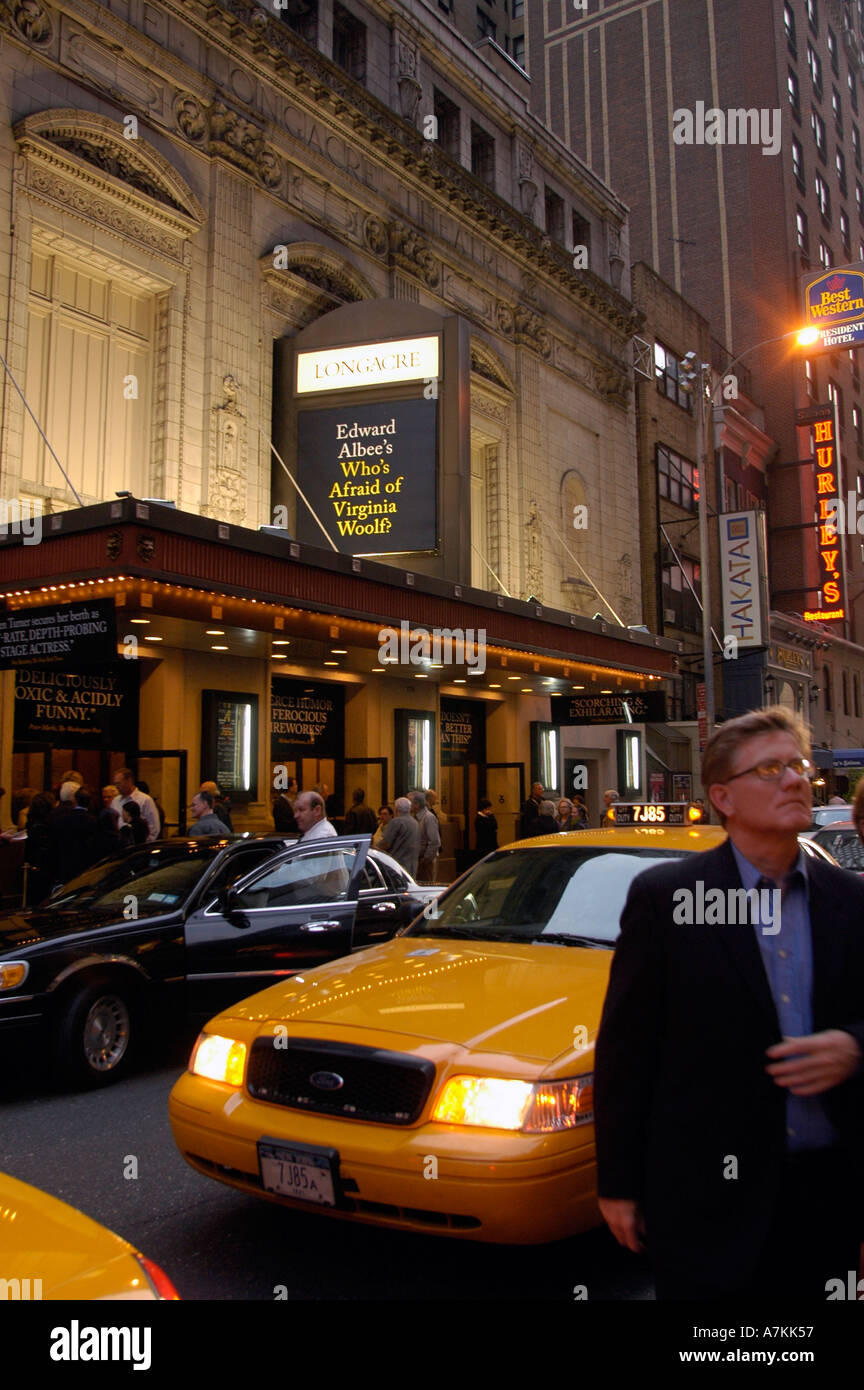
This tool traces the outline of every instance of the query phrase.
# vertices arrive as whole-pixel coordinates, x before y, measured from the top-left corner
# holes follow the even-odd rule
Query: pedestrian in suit
[[[596,1046],[595,1097],[600,1210],[619,1243],[652,1257],[658,1298],[826,1298],[829,1282],[857,1270],[864,1146],[864,886],[857,876],[801,854],[796,836],[811,824],[810,745],[806,727],[783,707],[768,707],[722,724],[703,750],[702,784],[729,837],[720,847],[647,870],[634,879],[626,902]]]

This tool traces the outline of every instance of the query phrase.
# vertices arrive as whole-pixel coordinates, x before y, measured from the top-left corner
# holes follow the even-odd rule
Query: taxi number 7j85
[[[666,809],[664,805],[650,804],[634,806],[634,821],[653,822],[666,822]]]

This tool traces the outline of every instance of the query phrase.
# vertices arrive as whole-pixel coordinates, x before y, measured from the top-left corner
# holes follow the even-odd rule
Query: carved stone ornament
[[[139,559],[144,563],[149,563],[153,560],[156,549],[156,545],[155,538],[151,535],[143,534],[138,537],[136,544],[136,553]]]
[[[50,15],[43,5],[37,0],[20,0],[14,10],[14,21],[18,30],[30,43],[44,45],[51,41],[53,34],[53,27]]]
[[[238,404],[239,386],[233,375],[228,374],[223,377],[222,385],[223,393],[223,401],[213,408],[214,410],[244,418]]]
[[[175,101],[175,115],[178,127],[188,139],[194,142],[200,141],[205,135],[207,126],[205,114],[201,105],[195,97],[189,94],[182,94]]]
[[[440,278],[439,268],[429,249],[426,239],[406,224],[397,221],[390,225],[390,248],[392,259],[395,265],[422,280],[429,288],[433,289],[438,286]]]
[[[55,145],[146,194],[150,197],[180,212],[185,210],[152,175],[112,141],[88,135],[57,134],[52,140]]]
[[[613,403],[622,406],[626,406],[629,387],[629,380],[627,374],[616,367],[606,365],[594,364],[594,387],[597,392]]]
[[[381,258],[387,255],[389,244],[388,228],[385,222],[375,216],[368,216],[365,220],[363,230],[364,245],[375,255]]]
[[[398,81],[398,86],[400,113],[404,119],[412,124],[416,124],[417,112],[422,94],[421,84],[415,78],[408,76],[399,76]]]
[[[282,180],[282,163],[278,156],[270,149],[263,149],[257,161],[259,179],[266,188],[273,189],[278,187]]]
[[[541,562],[541,524],[538,503],[533,498],[529,503],[526,525],[527,531],[528,553],[527,575],[528,593],[543,603],[543,568]]]
[[[118,531],[114,530],[109,532],[106,538],[106,555],[109,560],[116,560],[119,556],[122,550],[122,534]]]
[[[517,305],[513,313],[514,327],[514,340],[516,344],[529,347],[536,352],[546,361],[551,357],[552,343],[550,335],[543,325],[543,321],[537,313],[523,305]]]
[[[520,204],[521,210],[526,217],[533,219],[533,214],[534,208],[539,191],[536,182],[530,179],[519,179]]]
[[[259,173],[258,162],[264,150],[264,141],[260,130],[251,122],[237,112],[230,109],[221,101],[211,107],[209,114],[209,149],[212,154],[220,155],[236,166],[257,177]]]
[[[517,145],[518,174],[520,181],[533,179],[534,165],[534,154],[533,147],[521,139]]]
[[[514,318],[512,309],[502,301],[499,301],[496,309],[496,321],[499,331],[504,335],[508,337],[512,336],[514,329]]]

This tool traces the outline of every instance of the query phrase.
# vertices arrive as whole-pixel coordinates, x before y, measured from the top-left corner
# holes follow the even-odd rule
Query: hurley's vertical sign
[[[803,620],[813,622],[842,622],[846,617],[845,592],[845,571],[842,542],[838,534],[838,520],[841,506],[841,466],[835,401],[822,407],[821,418],[810,418],[814,452],[818,516],[816,524],[818,543],[820,586],[820,602],[816,608],[804,611]]]

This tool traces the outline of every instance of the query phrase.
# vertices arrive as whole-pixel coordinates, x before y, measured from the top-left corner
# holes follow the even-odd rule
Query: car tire
[[[137,993],[134,986],[121,977],[103,976],[89,979],[67,996],[61,1003],[54,1036],[54,1053],[55,1069],[64,1080],[90,1088],[108,1085],[127,1071],[131,1054],[137,1042],[138,1024]]]

